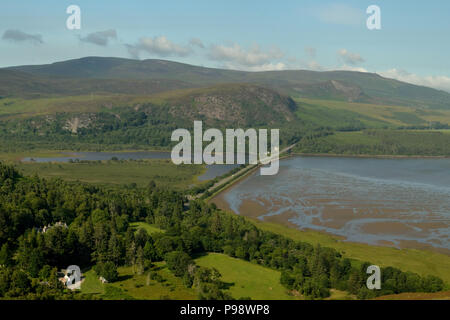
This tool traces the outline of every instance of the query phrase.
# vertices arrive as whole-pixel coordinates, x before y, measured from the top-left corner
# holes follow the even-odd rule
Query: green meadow
[[[136,161],[132,160],[106,161],[92,161],[73,163],[37,163],[33,162],[21,163],[16,163],[17,168],[25,175],[31,175],[38,174],[39,176],[48,178],[55,177],[59,177],[68,181],[77,181],[107,185],[116,185],[131,184],[135,183],[138,186],[146,186],[152,179],[157,185],[165,187],[172,187],[178,189],[186,189],[190,186],[199,183],[196,178],[203,173],[205,169],[202,165],[174,165],[170,160],[154,159],[150,160],[142,160]]]
[[[450,156],[450,137],[449,130],[382,130],[373,129],[369,130],[344,132],[335,132],[332,134],[311,139],[301,140],[295,148],[296,152],[304,153],[329,154],[358,155],[372,155],[419,156]]]
[[[193,288],[186,288],[181,279],[174,276],[167,268],[164,262],[157,262],[141,276],[134,273],[132,267],[118,267],[119,279],[112,283],[102,284],[93,270],[89,270],[83,274],[85,279],[81,287],[82,293],[89,294],[100,299],[115,300],[147,299],[151,300],[170,299],[197,299],[197,291]],[[195,259],[197,265],[216,269],[221,273],[223,282],[228,289],[226,289],[235,299],[244,298],[271,300],[295,300],[304,299],[304,296],[290,294],[279,282],[281,272],[222,254],[210,253]],[[337,290],[332,290],[329,299],[336,300],[344,300],[353,298],[345,292]],[[152,279],[149,275],[150,272],[157,273],[158,279]]]
[[[394,127],[412,125],[426,124],[431,121],[438,121],[442,123],[450,124],[450,110],[446,109],[432,109],[403,106],[398,106],[375,104],[351,102],[332,100],[311,99],[301,98],[294,99],[300,106],[304,106],[304,110],[311,110],[318,111],[323,110],[327,116],[334,115],[347,115],[347,117],[355,117],[366,123],[369,127],[376,128],[383,124],[388,127]],[[341,111],[345,113],[335,113]]]
[[[94,295],[92,296],[100,296],[104,294],[105,292],[105,285],[101,282],[93,269],[91,269],[83,273],[84,279],[81,285],[81,289],[82,293]]]
[[[61,112],[66,112],[70,113],[77,112],[84,112],[107,111],[114,107],[123,105],[134,98],[128,95],[82,95],[78,96],[50,97],[45,98],[33,99],[12,98],[2,99],[0,106],[0,116],[3,118],[25,118],[31,116],[46,115]]]
[[[330,247],[336,249],[344,256],[351,259],[370,262],[380,266],[391,266],[396,267],[403,271],[409,271],[417,273],[421,275],[434,275],[440,277],[450,286],[450,256],[440,253],[428,250],[406,249],[399,249],[391,247],[369,245],[361,243],[346,242],[327,234],[311,231],[301,231],[296,229],[273,223],[263,222],[257,220],[251,219],[254,224],[261,229],[283,235],[294,240],[307,242],[315,245],[319,244],[325,247]]]
[[[118,267],[119,278],[117,282],[102,284],[93,270],[89,270],[84,276],[86,277],[81,287],[82,293],[91,294],[95,297],[108,300],[127,300],[134,299],[157,300],[163,299],[184,300],[184,299],[191,300],[197,298],[195,290],[190,288],[186,288],[181,279],[174,276],[167,268],[164,262],[158,262],[148,271],[141,275],[134,274],[132,267]],[[156,272],[159,276],[157,280],[152,280],[149,275],[149,271]]]
[[[137,231],[142,228],[143,229],[150,235],[156,233],[161,233],[165,232],[165,231],[151,224],[144,222],[134,222],[129,225],[137,232]]]
[[[238,299],[244,297],[250,297],[254,299],[281,300],[292,299],[299,298],[288,294],[288,290],[280,284],[280,276],[281,272],[274,270],[246,261],[230,257],[224,254],[210,253],[209,254],[196,259],[196,263],[201,266],[215,268],[221,273],[223,281],[229,285],[228,291],[234,298]]]

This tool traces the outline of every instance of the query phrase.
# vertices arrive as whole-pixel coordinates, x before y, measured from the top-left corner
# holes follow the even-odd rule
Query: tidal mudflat
[[[232,210],[236,213],[266,221],[276,222],[302,229],[313,230],[329,233],[350,241],[389,246],[416,248],[433,248],[446,253],[450,253],[450,159],[380,159],[329,157],[294,157],[281,161],[279,174],[272,176],[261,176],[257,171],[231,188],[220,194],[213,200],[219,207]]]

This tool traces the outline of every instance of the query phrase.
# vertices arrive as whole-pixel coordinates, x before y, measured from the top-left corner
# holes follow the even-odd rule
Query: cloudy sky
[[[200,0],[161,1],[149,0],[42,0],[36,1],[14,0],[0,0],[0,67],[27,64],[40,64],[87,56],[110,56],[140,59],[159,58],[205,66],[255,71],[293,69],[328,70],[349,70],[375,72],[388,77],[450,91],[450,0],[421,1],[403,0],[308,1]],[[77,4],[81,9],[81,30],[70,30],[66,29],[67,6]],[[377,4],[381,9],[381,30],[368,30],[366,26],[367,6]]]

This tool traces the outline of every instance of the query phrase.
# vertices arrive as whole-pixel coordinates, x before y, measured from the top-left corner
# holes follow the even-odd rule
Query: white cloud
[[[338,54],[341,59],[345,64],[354,65],[361,63],[365,61],[360,55],[356,53],[352,53],[345,49],[342,49],[338,51]]]
[[[305,69],[315,71],[326,71],[341,70],[363,72],[369,72],[364,68],[356,65],[365,61],[360,55],[356,53],[352,53],[345,49],[342,49],[337,52],[339,59],[339,66],[326,66],[322,65],[317,61],[316,56],[316,49],[312,47],[305,47],[305,52],[308,59],[304,60],[300,60],[300,64],[296,64],[295,68]]]
[[[386,71],[378,72],[383,77],[396,79],[401,81],[410,83],[429,87],[450,92],[450,77],[446,76],[420,76],[416,74],[410,73],[406,71],[401,69],[394,68]]]
[[[317,7],[313,11],[313,15],[317,17],[321,21],[327,23],[333,24],[348,25],[356,25],[360,24],[364,25],[365,13],[363,10],[355,8],[346,4],[335,3]]]
[[[263,71],[277,71],[284,70],[288,69],[288,67],[285,63],[279,62],[277,63],[266,63],[261,65],[249,66],[244,67],[241,65],[235,65],[232,63],[226,63],[222,66],[225,68],[235,70],[252,71],[256,72]]]
[[[319,63],[316,58],[316,49],[312,47],[305,47],[305,52],[309,59],[305,61],[303,59],[297,67],[302,68],[306,68],[307,70],[318,71],[326,71],[341,70],[363,72],[368,72],[365,68],[357,66],[357,64],[365,61],[360,55],[356,53],[352,53],[345,49],[342,49],[337,52],[340,60],[340,65],[336,66],[324,66]]]
[[[160,57],[164,57],[175,56],[182,57],[186,56],[190,54],[192,50],[189,46],[184,46],[173,43],[164,36],[160,36],[156,37],[146,37],[140,38],[137,44],[133,45],[127,45],[129,52],[133,57],[138,58],[141,52],[146,52],[152,55],[156,55]]]
[[[252,70],[257,69],[266,70],[269,68],[277,68],[271,70],[278,70],[282,67],[285,67],[284,63],[272,61],[279,59],[284,56],[278,48],[273,48],[267,51],[262,51],[258,45],[252,46],[249,50],[245,50],[237,44],[234,44],[229,46],[223,45],[212,45],[209,50],[208,57],[212,60],[224,62],[226,65],[233,66],[238,69],[245,70]]]
[[[344,65],[338,67],[333,70],[351,71],[360,72],[365,72],[365,73],[369,72],[368,70],[362,67],[350,66],[344,64]]]

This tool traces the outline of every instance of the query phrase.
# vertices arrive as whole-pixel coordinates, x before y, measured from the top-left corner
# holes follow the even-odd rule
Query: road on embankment
[[[207,192],[213,193],[214,190],[218,190],[224,187],[234,180],[240,180],[237,178],[239,178],[247,173],[252,171],[256,168],[262,165],[258,160],[258,163],[256,164],[251,165],[251,167],[247,166],[230,176],[228,176],[224,178],[217,182],[206,191]],[[296,144],[293,144],[283,149],[279,152],[278,156],[281,156],[282,154],[287,152],[293,148]],[[188,197],[190,199],[188,200],[201,198],[205,192],[201,193],[194,196]]]

